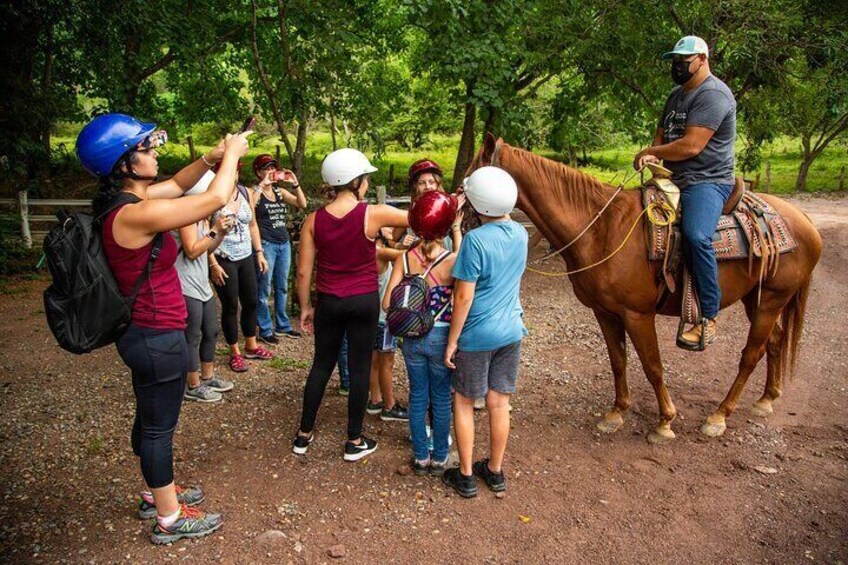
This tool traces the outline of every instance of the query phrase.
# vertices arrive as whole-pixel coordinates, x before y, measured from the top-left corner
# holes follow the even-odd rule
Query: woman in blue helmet
[[[180,489],[174,484],[172,444],[186,382],[188,355],[184,333],[186,312],[178,275],[174,265],[178,252],[177,244],[169,232],[210,216],[231,198],[237,174],[237,160],[247,152],[247,133],[227,136],[217,147],[167,180],[155,183],[158,169],[156,148],[165,143],[168,134],[156,130],[155,124],[144,123],[124,114],[105,114],[93,120],[83,128],[77,140],[77,154],[85,169],[100,180],[100,190],[92,204],[102,231],[103,250],[122,293],[129,296],[151,257],[153,262],[134,302],[130,327],[117,343],[118,352],[131,371],[136,404],[136,414],[131,436],[134,453],[138,456],[147,488],[143,493],[138,513],[141,518],[157,518],[151,536],[153,543],[165,544],[186,537],[202,537],[222,527],[221,515],[203,513],[194,508],[205,497],[199,489]],[[222,166],[206,193],[182,197],[212,165],[219,161]],[[121,205],[114,199],[122,192]],[[225,234],[209,234],[216,239]]]

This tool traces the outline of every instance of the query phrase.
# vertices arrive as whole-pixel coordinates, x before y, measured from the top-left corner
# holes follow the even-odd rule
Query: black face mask
[[[679,85],[683,85],[691,79],[694,75],[688,70],[692,61],[687,61],[672,61],[671,75],[674,82]]]

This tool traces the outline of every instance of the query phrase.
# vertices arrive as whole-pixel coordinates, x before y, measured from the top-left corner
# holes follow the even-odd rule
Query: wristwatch
[[[208,238],[215,239],[217,236],[217,232],[213,231],[215,230],[211,230],[206,234]]]

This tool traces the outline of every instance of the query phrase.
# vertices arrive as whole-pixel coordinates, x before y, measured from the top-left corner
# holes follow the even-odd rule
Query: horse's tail
[[[806,305],[812,280],[811,274],[805,282],[795,293],[782,311],[780,323],[781,329],[777,373],[779,375],[787,374],[791,377],[795,367],[804,324]]]

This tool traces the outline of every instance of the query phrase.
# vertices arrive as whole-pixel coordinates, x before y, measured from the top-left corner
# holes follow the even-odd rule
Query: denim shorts
[[[467,398],[481,398],[486,396],[489,389],[505,394],[511,394],[515,393],[520,361],[520,350],[521,340],[491,351],[458,351],[454,358],[456,369],[453,375],[453,387],[456,392]]]
[[[396,351],[397,347],[397,338],[391,334],[385,322],[379,322],[378,325],[372,350],[383,353],[392,353]]]

